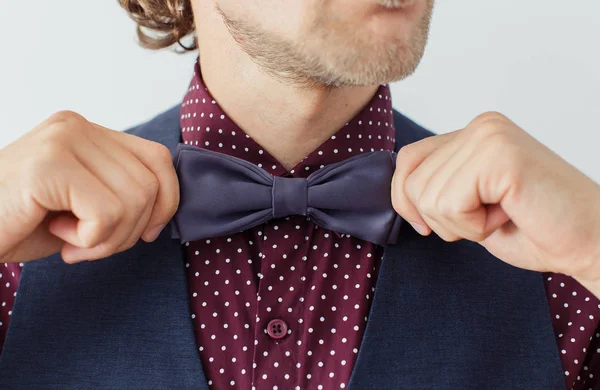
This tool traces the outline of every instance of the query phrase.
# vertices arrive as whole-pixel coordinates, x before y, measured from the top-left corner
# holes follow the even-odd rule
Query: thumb
[[[3,238],[0,242],[0,262],[24,262],[41,258],[59,252],[64,242],[59,238],[50,233],[47,226],[54,217],[56,213],[52,212],[48,213],[44,208],[34,203],[28,206],[19,206],[11,205],[10,201],[3,201],[8,198],[1,194],[0,199],[4,200],[0,203],[0,231]]]
[[[493,255],[504,262],[519,268],[542,272],[548,271],[547,264],[543,263],[543,258],[534,255],[539,252],[533,243],[512,221],[508,221],[480,243],[483,246]]]
[[[494,204],[486,206],[487,214],[485,227],[484,232],[493,232],[497,230],[510,220],[510,218],[504,211],[500,204]]]

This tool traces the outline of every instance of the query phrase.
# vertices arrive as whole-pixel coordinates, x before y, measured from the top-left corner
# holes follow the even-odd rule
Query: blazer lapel
[[[179,242],[170,238],[170,231],[167,227],[153,243],[140,242],[129,250],[98,261],[69,265],[64,263],[58,254],[24,265],[15,305],[0,363],[0,381],[2,389],[23,388],[46,388],[51,385],[60,388],[145,388],[151,389],[170,388],[208,389],[198,354],[189,311],[189,301],[185,271],[183,248]],[[179,109],[173,109],[150,122],[127,132],[164,144],[173,152],[179,140]]]

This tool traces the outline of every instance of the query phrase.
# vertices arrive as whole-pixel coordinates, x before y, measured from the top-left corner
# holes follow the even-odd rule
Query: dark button
[[[288,326],[287,326],[286,322],[280,319],[273,319],[268,323],[267,328],[267,332],[270,337],[277,340],[281,339],[287,335]]]

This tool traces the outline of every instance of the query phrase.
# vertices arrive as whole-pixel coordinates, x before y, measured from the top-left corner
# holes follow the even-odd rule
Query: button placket
[[[264,376],[267,375],[267,382],[272,384],[275,377],[279,388],[294,388],[297,383],[297,372],[296,361],[298,357],[297,332],[298,319],[301,314],[297,307],[302,290],[300,286],[301,280],[300,275],[305,252],[302,245],[305,241],[306,232],[304,228],[295,228],[304,217],[292,217],[273,221],[266,224],[264,231],[267,238],[262,244],[261,275],[258,288],[259,295],[255,338],[256,342],[255,351],[254,385],[260,389],[265,380]],[[300,244],[297,249],[286,245],[269,241],[269,235],[276,236],[279,229],[289,232],[289,240]],[[295,267],[294,271],[290,272],[290,267]]]

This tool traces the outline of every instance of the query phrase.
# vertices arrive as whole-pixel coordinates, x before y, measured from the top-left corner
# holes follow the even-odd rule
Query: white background
[[[600,183],[600,159],[598,152],[600,141],[600,0],[561,1],[557,0],[437,0],[429,45],[423,62],[414,76],[393,86],[394,106],[421,124],[439,133],[461,128],[479,113],[490,110],[503,112],[537,138]],[[114,0],[27,0],[0,0],[0,148],[12,142],[55,111],[69,108],[109,128],[122,129],[143,121],[179,102],[186,91],[196,54],[178,55],[170,51],[152,52],[138,48],[132,23]]]

